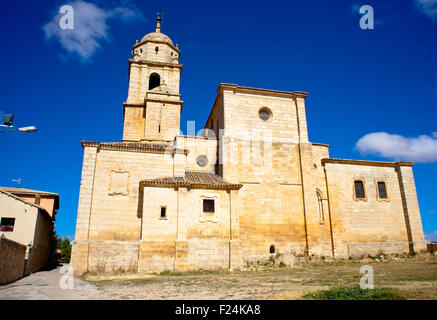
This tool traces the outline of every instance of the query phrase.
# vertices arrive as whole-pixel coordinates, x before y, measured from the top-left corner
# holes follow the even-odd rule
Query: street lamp
[[[1,133],[16,131],[25,132],[33,132],[37,131],[37,128],[34,126],[26,126],[28,127],[24,127],[13,129],[1,131],[0,132]]]
[[[37,128],[34,126],[26,126],[28,127],[24,127],[18,128],[18,131],[23,132],[33,132],[37,131]]]
[[[27,132],[34,132],[38,130],[35,126],[30,126],[13,129],[12,128],[11,130],[14,119],[14,114],[4,114],[1,110],[0,113],[0,127],[5,127],[10,129],[6,130],[0,131],[0,133],[10,132],[14,131]]]

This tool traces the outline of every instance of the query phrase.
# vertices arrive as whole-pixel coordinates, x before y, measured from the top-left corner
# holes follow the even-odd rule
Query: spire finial
[[[161,9],[161,11],[157,12],[156,25],[155,32],[161,32],[161,26],[162,18],[164,11],[164,9]]]

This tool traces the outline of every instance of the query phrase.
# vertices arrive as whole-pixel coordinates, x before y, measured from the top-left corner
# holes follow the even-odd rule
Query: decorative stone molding
[[[112,170],[110,174],[110,177],[109,190],[108,194],[112,196],[119,195],[123,196],[127,196],[129,192],[128,193],[129,185],[129,172],[125,171],[122,171]]]
[[[307,92],[298,91],[290,92],[292,91],[271,90],[273,89],[256,88],[252,87],[240,86],[236,84],[222,83],[220,83],[218,89],[217,87],[217,92],[218,92],[224,89],[229,89],[235,91],[243,92],[258,93],[268,94],[272,95],[285,96],[292,98],[305,98],[309,95],[308,94]]]
[[[325,158],[321,160],[321,162],[323,166],[327,163],[338,164],[357,165],[368,166],[389,167],[411,166],[413,166],[415,162],[391,162],[375,161],[359,160],[341,159]]]
[[[183,65],[182,64],[178,64],[172,63],[162,62],[146,60],[141,60],[135,61],[137,60],[130,59],[129,61],[129,65],[133,64],[131,63],[137,64],[141,64],[145,65],[162,67],[163,66],[167,67],[183,69]]]
[[[135,142],[114,142],[104,143],[88,141],[82,141],[82,147],[96,147],[98,151],[102,150],[125,151],[148,153],[164,154],[168,153],[172,155],[176,153],[183,153],[187,156],[189,151],[185,149],[179,149],[167,144],[158,144]]]

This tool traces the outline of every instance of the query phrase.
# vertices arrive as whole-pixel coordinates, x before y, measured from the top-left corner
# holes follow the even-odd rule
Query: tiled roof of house
[[[182,187],[202,189],[224,189],[229,190],[234,189],[239,189],[243,186],[240,184],[235,184],[229,183],[225,181],[219,176],[213,173],[208,172],[192,171],[186,171],[184,177],[165,177],[161,178],[141,180],[140,184],[144,186],[169,187]]]
[[[44,191],[35,190],[22,188],[8,187],[0,187],[0,190],[2,190],[11,194],[16,195],[39,195],[44,196],[53,197],[55,201],[55,209],[59,209],[59,194],[55,193]]]
[[[52,218],[47,211],[47,210],[39,205],[32,203],[29,202],[19,197],[12,193],[4,190],[8,188],[0,187],[0,193],[2,193],[13,198],[26,204],[37,208],[50,220],[52,220]],[[12,189],[20,189],[18,188],[9,188]]]
[[[15,194],[38,194],[43,195],[54,196],[58,197],[60,196],[56,193],[49,192],[36,190],[22,188],[6,187],[0,187],[0,189],[2,189],[6,191],[7,192]]]

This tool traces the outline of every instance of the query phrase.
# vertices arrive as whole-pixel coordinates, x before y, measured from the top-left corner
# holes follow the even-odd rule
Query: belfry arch
[[[148,90],[151,90],[159,86],[160,86],[161,80],[161,78],[159,74],[157,73],[152,73],[149,77],[149,83]]]

